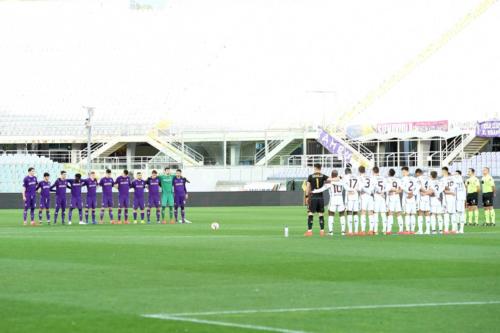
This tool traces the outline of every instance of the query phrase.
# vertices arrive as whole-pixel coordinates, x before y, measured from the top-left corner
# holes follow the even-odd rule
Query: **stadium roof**
[[[456,120],[474,120],[494,116],[500,109],[498,94],[500,46],[497,33],[500,29],[500,4],[491,6],[450,39],[439,39],[482,1],[476,0],[408,1],[391,0],[367,1],[294,0],[290,1],[186,0],[150,1],[154,10],[133,10],[129,0],[76,0],[72,1],[0,1],[0,31],[5,32],[0,40],[0,92],[0,112],[12,114],[67,115],[84,116],[82,105],[96,106],[98,118],[107,119],[137,115],[154,119],[171,118],[176,124],[183,123],[202,127],[227,126],[239,128],[262,128],[321,124],[335,122],[339,115],[353,107],[431,45],[440,43],[439,50],[398,80],[359,115],[350,119],[351,123],[392,121],[451,119]]]

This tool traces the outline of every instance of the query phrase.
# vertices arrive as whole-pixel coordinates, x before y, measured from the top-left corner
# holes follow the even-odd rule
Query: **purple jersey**
[[[185,196],[187,193],[186,185],[187,181],[187,179],[183,177],[177,178],[179,177],[175,177],[173,180],[174,192],[175,196]]]
[[[40,189],[40,193],[41,197],[47,198],[45,197],[50,197],[50,189],[51,185],[49,181],[48,181],[43,180],[38,183],[37,190]]]
[[[110,177],[103,177],[99,182],[99,186],[101,186],[102,187],[103,197],[112,197],[112,191],[114,184],[114,180]]]
[[[36,176],[26,176],[23,180],[23,186],[25,189],[25,194],[27,197],[31,197],[36,195],[37,186],[38,184]]]
[[[71,198],[80,199],[81,201],[81,195],[82,187],[85,185],[83,180],[80,180],[80,182],[76,182],[76,180],[72,179],[70,179],[68,180],[69,186],[67,187],[71,189]]]
[[[64,198],[65,201],[66,195],[66,190],[68,186],[68,181],[65,179],[58,178],[51,187],[51,190],[55,189],[56,194],[56,198]]]
[[[159,198],[160,186],[160,182],[159,178],[156,177],[156,178],[149,177],[146,183],[148,186],[149,195],[152,196],[158,196]]]
[[[131,179],[127,176],[120,176],[116,178],[115,183],[116,184],[118,184],[118,189],[120,198],[121,197],[128,197],[129,192],[131,183],[130,180]]]
[[[96,198],[96,192],[98,183],[97,179],[94,179],[88,178],[83,181],[85,186],[87,187],[87,198]]]
[[[144,193],[146,182],[145,180],[141,179],[136,179],[132,181],[131,186],[134,190],[134,198],[144,198]]]

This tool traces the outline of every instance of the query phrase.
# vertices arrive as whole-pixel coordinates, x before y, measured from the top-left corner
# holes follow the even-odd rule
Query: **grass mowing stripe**
[[[225,311],[194,312],[192,313],[178,313],[169,315],[175,317],[196,316],[204,315],[202,316],[219,315],[242,314],[265,313],[275,313],[298,312],[321,311],[334,311],[349,310],[372,309],[403,308],[432,307],[455,306],[487,305],[494,304],[500,304],[500,301],[469,301],[465,302],[454,302],[432,303],[421,303],[399,304],[389,304],[369,305],[347,306],[318,307],[302,308],[288,308],[266,309],[229,310]],[[160,316],[164,314],[155,314],[147,316]]]
[[[247,324],[242,324],[220,321],[209,320],[199,319],[193,318],[179,317],[163,314],[153,314],[151,315],[143,315],[143,317],[150,318],[166,320],[186,322],[202,324],[219,326],[240,328],[252,330],[266,331],[270,332],[287,333],[308,333],[304,331],[291,330],[287,329],[264,326]]]

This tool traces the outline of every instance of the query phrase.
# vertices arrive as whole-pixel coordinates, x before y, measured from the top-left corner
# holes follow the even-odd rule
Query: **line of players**
[[[93,224],[97,224],[96,218],[97,202],[97,188],[102,187],[102,197],[99,224],[103,224],[105,210],[108,209],[110,224],[122,224],[122,211],[123,209],[124,224],[129,224],[128,216],[129,202],[129,193],[133,188],[133,214],[134,224],[137,224],[138,211],[140,211],[141,224],[145,224],[144,218],[146,210],[147,224],[151,223],[151,209],[156,208],[156,223],[166,223],[165,216],[166,207],[169,207],[170,223],[178,222],[178,208],[181,210],[182,223],[186,223],[185,214],[185,205],[188,195],[186,187],[187,179],[183,177],[180,169],[176,170],[175,177],[171,172],[170,168],[165,168],[164,173],[160,176],[156,170],[151,171],[151,176],[144,180],[141,172],[136,172],[136,178],[131,181],[128,170],[124,170],[122,174],[115,179],[112,178],[111,170],[106,170],[105,176],[98,180],[94,171],[90,173],[88,178],[82,179],[81,174],[76,174],[74,179],[68,179],[66,171],[61,171],[60,176],[51,184],[49,173],[44,173],[42,181],[38,182],[34,167],[29,167],[28,174],[24,179],[22,193],[24,205],[23,220],[26,226],[28,211],[30,211],[31,225],[35,225],[35,212],[37,200],[37,193],[39,193],[39,205],[38,220],[41,225],[44,211],[45,211],[47,224],[51,223],[50,208],[51,192],[55,192],[55,199],[54,224],[57,223],[58,215],[61,210],[61,222],[65,225],[65,213],[67,205],[67,189],[70,189],[71,195],[68,217],[68,224],[71,224],[73,210],[77,208],[79,215],[79,224],[89,224],[89,213]],[[113,187],[118,189],[118,220],[114,220],[113,210],[114,206],[113,193]],[[82,190],[86,186],[85,223],[83,219],[83,207]],[[148,206],[145,205],[145,192],[146,188],[148,192]],[[160,194],[161,196],[161,214],[162,222],[160,222]]]
[[[466,191],[461,172],[457,171],[452,176],[447,167],[443,167],[440,180],[436,171],[431,171],[429,176],[420,169],[416,169],[414,176],[410,175],[409,168],[404,166],[401,170],[402,178],[398,178],[394,169],[389,169],[387,177],[380,175],[378,166],[373,167],[371,176],[367,175],[364,165],[358,168],[358,176],[353,175],[350,168],[345,168],[345,174],[342,178],[336,170],[332,171],[331,177],[321,174],[321,165],[315,165],[315,173],[309,176],[307,183],[308,191],[306,197],[308,205],[308,229],[304,236],[312,236],[312,223],[314,213],[319,213],[320,235],[324,236],[324,206],[322,193],[328,189],[330,195],[328,225],[329,234],[333,236],[333,225],[335,213],[339,214],[342,235],[376,235],[379,231],[387,235],[391,234],[394,220],[398,223],[398,234],[434,234],[463,233],[466,220],[465,208],[466,198]],[[382,230],[379,229],[379,216],[382,223]]]

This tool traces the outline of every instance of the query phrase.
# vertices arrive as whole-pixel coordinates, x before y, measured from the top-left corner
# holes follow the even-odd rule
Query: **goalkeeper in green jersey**
[[[175,176],[171,174],[170,167],[166,167],[163,174],[159,175],[160,185],[162,190],[161,205],[161,213],[162,223],[166,225],[165,214],[165,210],[168,205],[169,213],[170,223],[175,223],[173,216],[174,199],[173,188],[173,180]]]

